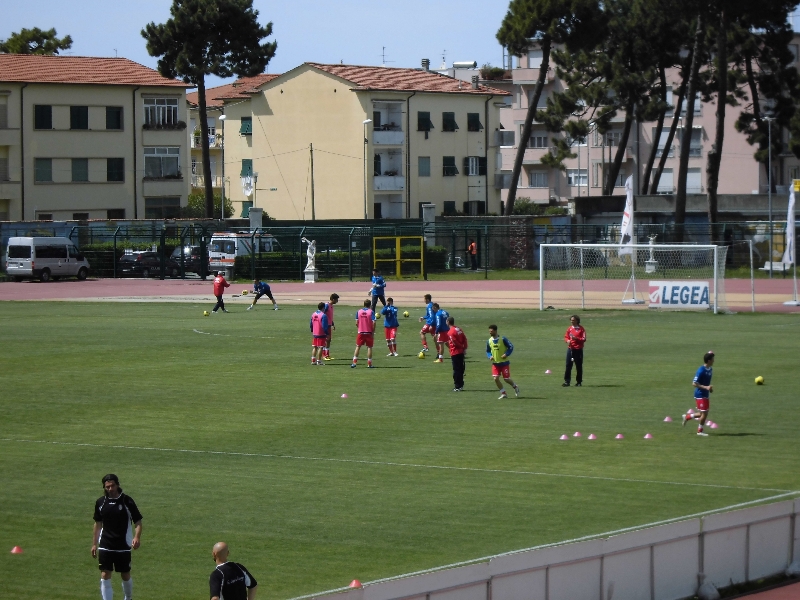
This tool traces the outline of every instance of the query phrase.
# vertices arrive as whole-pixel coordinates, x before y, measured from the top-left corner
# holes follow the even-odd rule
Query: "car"
[[[184,270],[187,273],[195,273],[202,276],[201,269],[202,262],[200,246],[184,246],[183,250]],[[176,262],[180,269],[181,259],[181,247],[177,246],[174,250],[170,258]],[[211,272],[208,262],[208,255],[206,258],[206,275],[210,274]]]
[[[10,237],[5,259],[6,272],[17,282],[27,278],[37,278],[42,282],[59,279],[63,277],[75,276],[79,280],[86,280],[90,266],[87,260],[70,239],[61,237]]]
[[[123,276],[135,276],[148,277],[161,275],[161,255],[157,252],[148,251],[125,254],[121,256],[118,262],[120,274]],[[171,258],[165,258],[165,275],[170,277],[175,278],[180,276],[180,264]]]

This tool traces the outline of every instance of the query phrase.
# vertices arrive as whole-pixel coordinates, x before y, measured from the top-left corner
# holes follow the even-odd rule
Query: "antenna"
[[[442,55],[442,63],[440,69],[443,70],[447,68],[446,65],[446,50],[443,50]]]
[[[118,58],[118,53],[116,48],[113,49],[115,53],[115,58]]]
[[[396,61],[387,61],[385,57],[386,56],[385,52],[386,48],[385,45],[382,49],[381,60],[382,58],[382,66],[385,67],[387,62],[392,63]]]

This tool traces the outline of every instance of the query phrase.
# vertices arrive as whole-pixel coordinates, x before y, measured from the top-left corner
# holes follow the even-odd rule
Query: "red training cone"
[[[664,422],[671,422],[673,421],[671,417],[667,415],[663,421]]]
[[[643,439],[653,439],[653,438],[652,434],[648,433],[647,432]]]
[[[18,546],[14,546],[10,552],[13,554],[21,554],[24,552],[22,548]]]
[[[564,434],[558,439],[563,440],[568,440],[568,436],[565,434]]]
[[[596,440],[597,438],[597,436],[595,434],[591,433],[588,437],[589,440]]]
[[[583,435],[578,431],[576,431],[573,435],[573,437],[580,437]]]
[[[625,438],[624,437],[623,434],[620,433],[616,435],[615,438],[616,439],[620,440]]]
[[[354,579],[349,585],[348,587],[351,588],[362,588],[362,584],[361,583],[358,579]]]
[[[341,395],[341,398],[346,399],[349,397],[347,393]]]

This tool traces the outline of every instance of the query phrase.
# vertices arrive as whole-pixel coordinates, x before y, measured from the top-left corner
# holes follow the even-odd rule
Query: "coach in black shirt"
[[[212,555],[217,566],[210,576],[210,594],[211,600],[250,600],[254,600],[256,592],[257,582],[245,567],[238,563],[228,561],[229,548],[225,542],[218,542],[213,546]]]
[[[112,572],[116,570],[121,575],[123,591],[125,600],[132,600],[131,549],[139,549],[142,530],[142,516],[132,498],[123,493],[116,475],[109,474],[101,478],[105,494],[96,501],[94,513],[93,541],[91,549],[92,556],[98,558],[101,575],[101,593],[103,600],[113,600],[113,591],[111,583]]]

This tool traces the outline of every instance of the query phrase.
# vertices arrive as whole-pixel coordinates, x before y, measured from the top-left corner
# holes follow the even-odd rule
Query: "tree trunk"
[[[666,113],[666,106],[659,114],[655,131],[653,137],[651,149],[643,176],[643,181],[640,185],[639,193],[646,194],[649,186],[650,177],[655,160]],[[667,92],[667,88],[665,68],[662,65],[659,71],[661,90],[661,99],[666,105]]]
[[[214,218],[214,205],[213,182],[211,177],[207,114],[207,108],[206,104],[204,75],[201,74],[197,81],[198,95],[198,107],[201,135],[202,163],[202,169],[204,181],[205,199],[205,216],[208,218]]]
[[[686,213],[687,178],[694,112],[694,105],[698,84],[698,75],[700,66],[701,46],[703,42],[704,30],[703,15],[701,11],[697,19],[697,27],[694,39],[693,54],[687,91],[687,99],[686,118],[682,134],[681,142],[677,190],[675,208],[675,218],[677,241],[682,243],[684,234],[683,229]]]
[[[710,240],[714,239],[714,227],[718,220],[718,193],[719,173],[723,148],[727,92],[728,66],[727,47],[727,14],[723,5],[720,11],[720,17],[717,47],[717,69],[718,87],[717,94],[718,98],[716,116],[716,131],[714,144],[707,157],[707,175],[708,213]]]
[[[551,38],[548,34],[541,38],[542,60],[533,97],[529,103],[528,109],[519,142],[511,177],[505,210],[505,215],[511,215],[513,211],[522,164],[532,129],[532,125],[549,67],[549,60],[551,48]]]
[[[616,180],[620,170],[624,157],[627,148],[627,144],[632,126],[634,113],[634,105],[629,105],[626,109],[626,113],[624,125],[620,143],[617,149],[614,160],[609,166],[609,171],[604,192],[608,196],[613,195]]]

